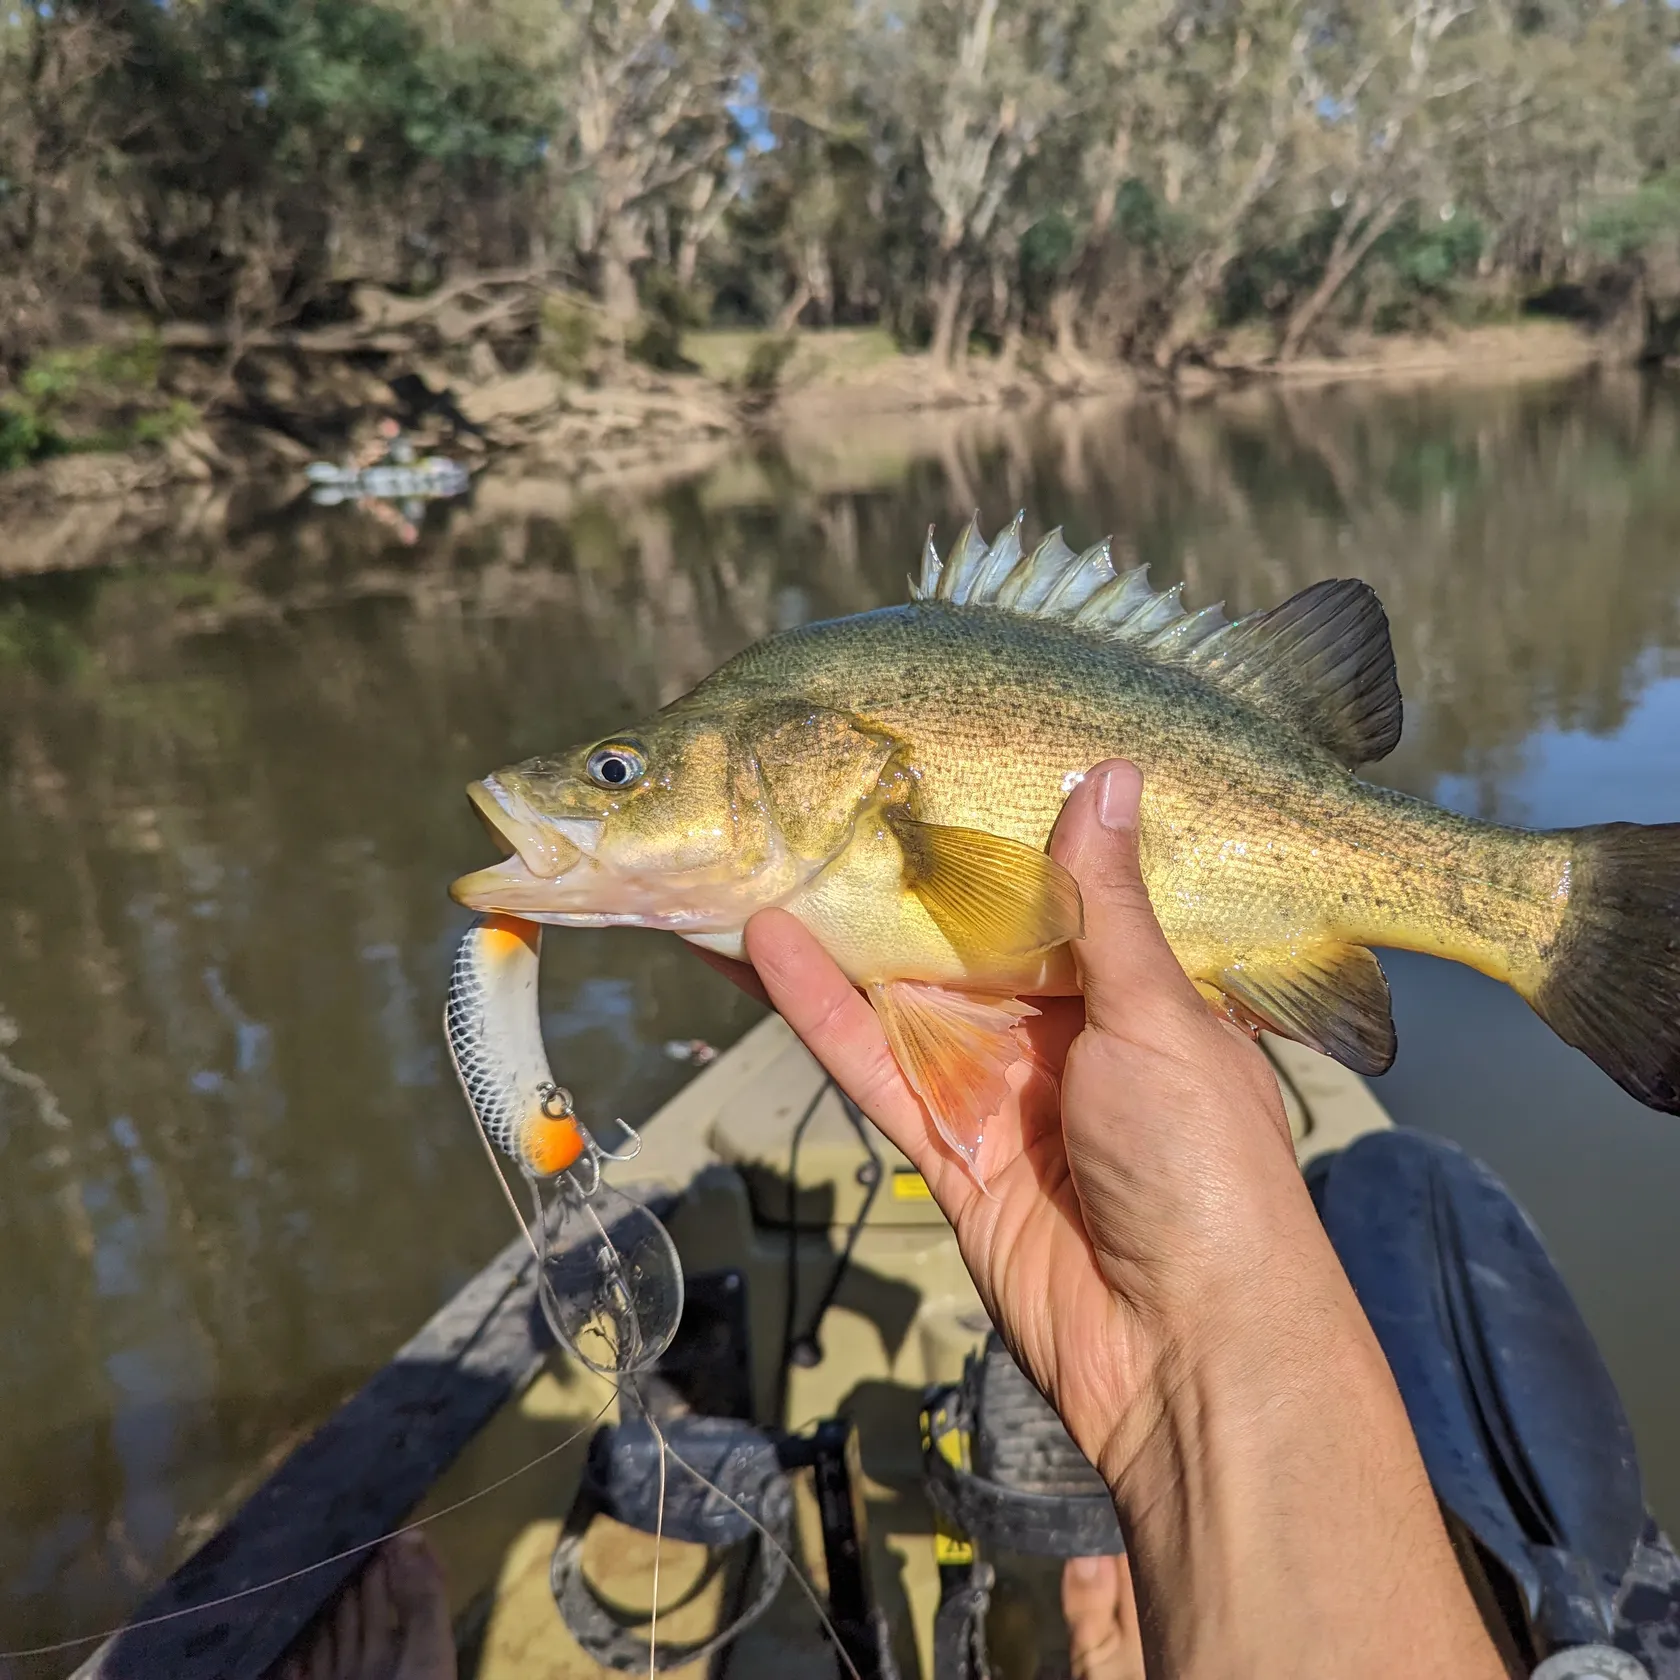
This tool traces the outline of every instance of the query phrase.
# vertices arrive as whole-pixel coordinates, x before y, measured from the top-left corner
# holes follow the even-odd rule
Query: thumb
[[[1156,918],[1140,868],[1141,772],[1127,760],[1115,759],[1098,764],[1065,802],[1052,839],[1050,854],[1072,872],[1082,891],[1085,920],[1084,937],[1073,944],[1089,1025],[1119,1037],[1159,1040],[1164,1031],[1206,1016],[1206,1006],[1172,952]]]

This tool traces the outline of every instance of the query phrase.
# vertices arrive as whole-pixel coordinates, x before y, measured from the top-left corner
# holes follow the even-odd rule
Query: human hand
[[[919,1169],[952,1226],[988,1310],[1022,1364],[1056,1406],[1081,1449],[1113,1479],[1154,1424],[1169,1366],[1194,1355],[1178,1344],[1221,1333],[1230,1315],[1250,1312],[1262,1257],[1324,1240],[1296,1167],[1275,1074],[1249,1036],[1214,1014],[1185,975],[1155,920],[1138,866],[1137,825],[1141,779],[1135,767],[1117,760],[1094,771],[1067,801],[1050,850],[1082,884],[1087,936],[1075,946],[1084,996],[1043,1000],[1021,1030],[1037,1077],[1023,1064],[1014,1103],[989,1123],[982,1155],[989,1195],[944,1146],[890,1053],[875,1013],[801,924],[786,912],[763,911],[748,924],[747,948],[763,992],[859,1106]]]
[[[1128,1558],[1121,1556],[1083,1556],[1068,1560],[1064,1566],[1061,1587],[1061,1606],[1068,1633],[1068,1665],[1073,1680],[1147,1680],[1139,1619]]]

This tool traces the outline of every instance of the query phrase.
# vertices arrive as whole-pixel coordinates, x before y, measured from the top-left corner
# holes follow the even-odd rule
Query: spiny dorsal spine
[[[1022,514],[988,546],[973,519],[942,562],[929,531],[920,579],[911,583],[912,599],[1001,610],[1063,621],[1096,636],[1122,640],[1199,675],[1299,728],[1351,767],[1380,758],[1399,741],[1402,711],[1386,617],[1371,587],[1355,579],[1326,580],[1302,590],[1278,607],[1229,622],[1219,603],[1188,614],[1180,603],[1181,584],[1161,592],[1150,589],[1144,565],[1116,574],[1107,540],[1077,555],[1054,530],[1028,554],[1021,544]]]
[[[1033,616],[1061,619],[1100,634],[1136,642],[1160,654],[1181,658],[1200,653],[1195,663],[1211,662],[1219,632],[1230,627],[1220,603],[1188,615],[1180,602],[1181,584],[1160,592],[1148,587],[1146,564],[1117,574],[1107,539],[1078,554],[1070,548],[1057,528],[1028,553],[1020,542],[1024,515],[1020,514],[989,546],[980,532],[977,514],[960,534],[947,559],[940,559],[930,526],[919,581],[912,581],[912,599],[944,601],[954,605],[993,606]]]

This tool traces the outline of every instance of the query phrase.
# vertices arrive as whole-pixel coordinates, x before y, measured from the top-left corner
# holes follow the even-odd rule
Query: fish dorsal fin
[[[1402,704],[1386,615],[1375,592],[1361,580],[1339,579],[1313,584],[1274,609],[1249,615],[1196,645],[1187,662],[1228,691],[1246,696],[1269,714],[1287,719],[1353,768],[1382,758],[1399,743],[1402,725]]]
[[[1363,1075],[1384,1073],[1394,1060],[1396,1041],[1387,982],[1376,956],[1364,946],[1330,941],[1304,952],[1244,959],[1219,975],[1214,983],[1265,1027],[1311,1047]]]
[[[1230,622],[1218,604],[1187,613],[1180,601],[1181,584],[1160,592],[1149,588],[1146,565],[1116,573],[1107,541],[1076,554],[1056,530],[1027,552],[1021,542],[1022,515],[988,546],[973,518],[946,559],[940,558],[930,529],[912,599],[997,608],[1066,622],[1099,637],[1128,641],[1161,660],[1188,668],[1300,730],[1353,768],[1382,758],[1400,738],[1402,710],[1387,620],[1375,592],[1358,580],[1330,580],[1310,586],[1276,608]]]

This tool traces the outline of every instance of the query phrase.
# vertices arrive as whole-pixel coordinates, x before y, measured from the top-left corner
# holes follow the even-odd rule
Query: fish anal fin
[[[895,811],[887,817],[904,856],[905,879],[958,954],[968,958],[1028,955],[1082,936],[1083,910],[1078,884],[1067,870],[1044,853],[1024,843],[977,830],[925,823]]]
[[[867,989],[898,1067],[927,1110],[942,1139],[957,1154],[981,1188],[985,1188],[978,1162],[987,1122],[1004,1108],[1011,1096],[1010,1071],[1027,1057],[1016,1031],[1020,1022],[1038,1011],[1013,997],[965,992],[926,983],[903,980],[871,983]]]
[[[1197,979],[1194,984],[1217,1017],[1256,1040],[1266,1024],[1260,1021],[1232,995],[1216,984]]]
[[[1402,705],[1387,617],[1375,592],[1362,580],[1340,579],[1316,583],[1270,611],[1249,615],[1197,642],[1183,661],[1228,692],[1240,694],[1263,711],[1302,730],[1352,768],[1382,758],[1400,741]]]
[[[1244,1012],[1265,1028],[1314,1048],[1361,1074],[1374,1075],[1386,1071],[1394,1059],[1396,1044],[1387,980],[1375,955],[1363,946],[1339,942],[1327,942],[1298,952],[1251,956],[1223,971],[1214,983]]]

